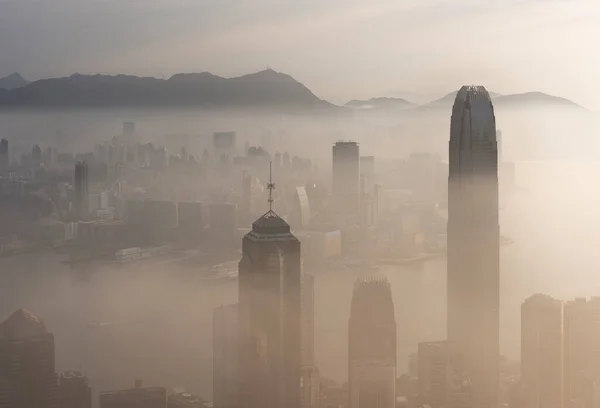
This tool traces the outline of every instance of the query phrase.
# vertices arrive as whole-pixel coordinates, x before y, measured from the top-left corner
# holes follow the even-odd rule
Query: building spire
[[[269,181],[267,184],[267,188],[269,191],[269,196],[268,200],[269,206],[269,212],[272,212],[273,202],[274,202],[273,195],[273,191],[275,188],[275,183],[272,182],[272,161],[270,161],[269,166]]]

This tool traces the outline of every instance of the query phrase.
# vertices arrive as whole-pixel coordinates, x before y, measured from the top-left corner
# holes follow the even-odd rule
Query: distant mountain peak
[[[352,100],[348,102],[345,106],[350,107],[356,109],[405,109],[410,108],[418,106],[413,103],[402,98],[392,97],[375,97],[367,100]]]
[[[4,89],[9,90],[22,87],[28,84],[30,81],[25,80],[20,73],[15,72],[7,76],[0,79],[0,89]]]

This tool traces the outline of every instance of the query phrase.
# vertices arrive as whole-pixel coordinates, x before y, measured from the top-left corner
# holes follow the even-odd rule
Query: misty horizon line
[[[412,99],[400,95],[396,92],[386,92],[367,98],[353,98],[344,103],[336,103],[319,96],[310,88],[293,76],[285,72],[276,70],[269,66],[264,69],[234,76],[222,76],[209,71],[189,72],[177,72],[169,76],[165,75],[159,76],[118,73],[84,73],[76,72],[63,76],[44,77],[29,81],[18,72],[14,72],[5,76],[0,77],[0,91],[10,92],[16,89],[22,88],[41,81],[68,79],[75,77],[91,77],[149,79],[168,82],[187,77],[202,77],[217,80],[237,80],[264,74],[280,75],[303,86],[317,98],[332,105],[343,108],[356,108],[360,104],[367,104],[371,102],[381,102],[385,101],[402,103],[406,104],[405,108],[422,108],[435,107],[452,103],[458,91],[463,84],[459,85],[455,90],[444,93],[440,97],[424,102],[416,102]],[[568,104],[592,112],[590,109],[570,99],[538,90],[531,90],[523,92],[501,92],[489,91],[492,101],[501,98],[539,97],[547,98],[549,102]],[[3,88],[3,80],[15,78],[22,81],[21,85],[7,88]],[[414,91],[406,92],[415,95]]]

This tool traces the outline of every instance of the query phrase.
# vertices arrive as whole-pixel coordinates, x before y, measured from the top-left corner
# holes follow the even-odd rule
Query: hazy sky
[[[31,79],[80,73],[121,73],[167,77],[176,72],[208,71],[225,76],[234,76],[270,67],[290,74],[313,90],[319,96],[339,103],[349,99],[388,95],[406,95],[416,100],[438,97],[465,83],[482,83],[495,92],[505,93],[538,90],[570,98],[595,110],[600,110],[600,82],[597,78],[600,71],[600,0],[0,0],[0,76],[16,71]]]

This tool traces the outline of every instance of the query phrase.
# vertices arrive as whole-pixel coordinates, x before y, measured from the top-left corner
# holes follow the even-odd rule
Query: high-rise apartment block
[[[464,86],[458,91],[452,110],[449,150],[448,207],[447,292],[447,322],[448,338],[464,357],[473,392],[473,406],[480,408],[496,408],[498,403],[499,367],[499,236],[498,207],[498,173],[496,127],[493,105],[486,89],[480,86]]]
[[[384,276],[377,275],[361,278],[355,283],[352,300],[349,324],[348,342],[349,408],[394,408],[396,403],[396,325],[390,284]]]
[[[301,362],[302,366],[301,381],[301,408],[317,408],[319,403],[319,387],[320,379],[319,372],[315,364],[314,345],[314,276],[309,274],[303,274],[302,279],[302,292],[301,303],[302,307],[301,318],[302,323],[301,334]]]
[[[240,381],[240,406],[244,408],[299,408],[301,401],[300,391],[301,383],[301,262],[300,241],[290,232],[290,226],[273,211],[269,211],[253,223],[251,231],[242,239],[242,258],[239,264]]]
[[[357,142],[347,141],[341,141],[335,143],[332,150],[333,156],[332,190],[336,207],[341,212],[345,214],[357,214],[359,209],[359,204],[360,188],[359,184],[360,170],[360,161],[359,146]]]
[[[528,405],[537,407],[558,408],[563,408],[563,306],[562,302],[546,295],[537,294],[529,298],[522,304],[521,311],[521,383],[524,400]]]
[[[213,404],[214,408],[238,408],[240,402],[238,397],[239,377],[239,309],[238,304],[231,304],[214,309],[213,316]]]
[[[11,315],[7,320],[0,324],[0,408],[59,408],[58,391],[58,379],[55,372],[54,339],[53,335],[48,332],[43,322],[26,310],[20,309]]]
[[[76,163],[75,168],[74,186],[75,194],[75,208],[76,216],[81,220],[87,217],[89,209],[89,174],[87,162],[84,161]]]
[[[9,150],[9,143],[7,139],[3,138],[0,141],[0,172],[3,172],[7,170],[9,166],[10,161]]]
[[[418,349],[418,406],[428,406],[432,408],[471,408],[471,382],[465,368],[464,359],[450,342],[445,341],[419,343]]]
[[[59,408],[92,408],[92,393],[88,378],[81,371],[66,371],[60,374],[59,385]]]
[[[600,297],[594,297],[590,299],[579,298],[564,304],[563,340],[564,348],[564,406],[568,407],[571,403],[593,406],[597,400],[597,385],[600,381]]]

